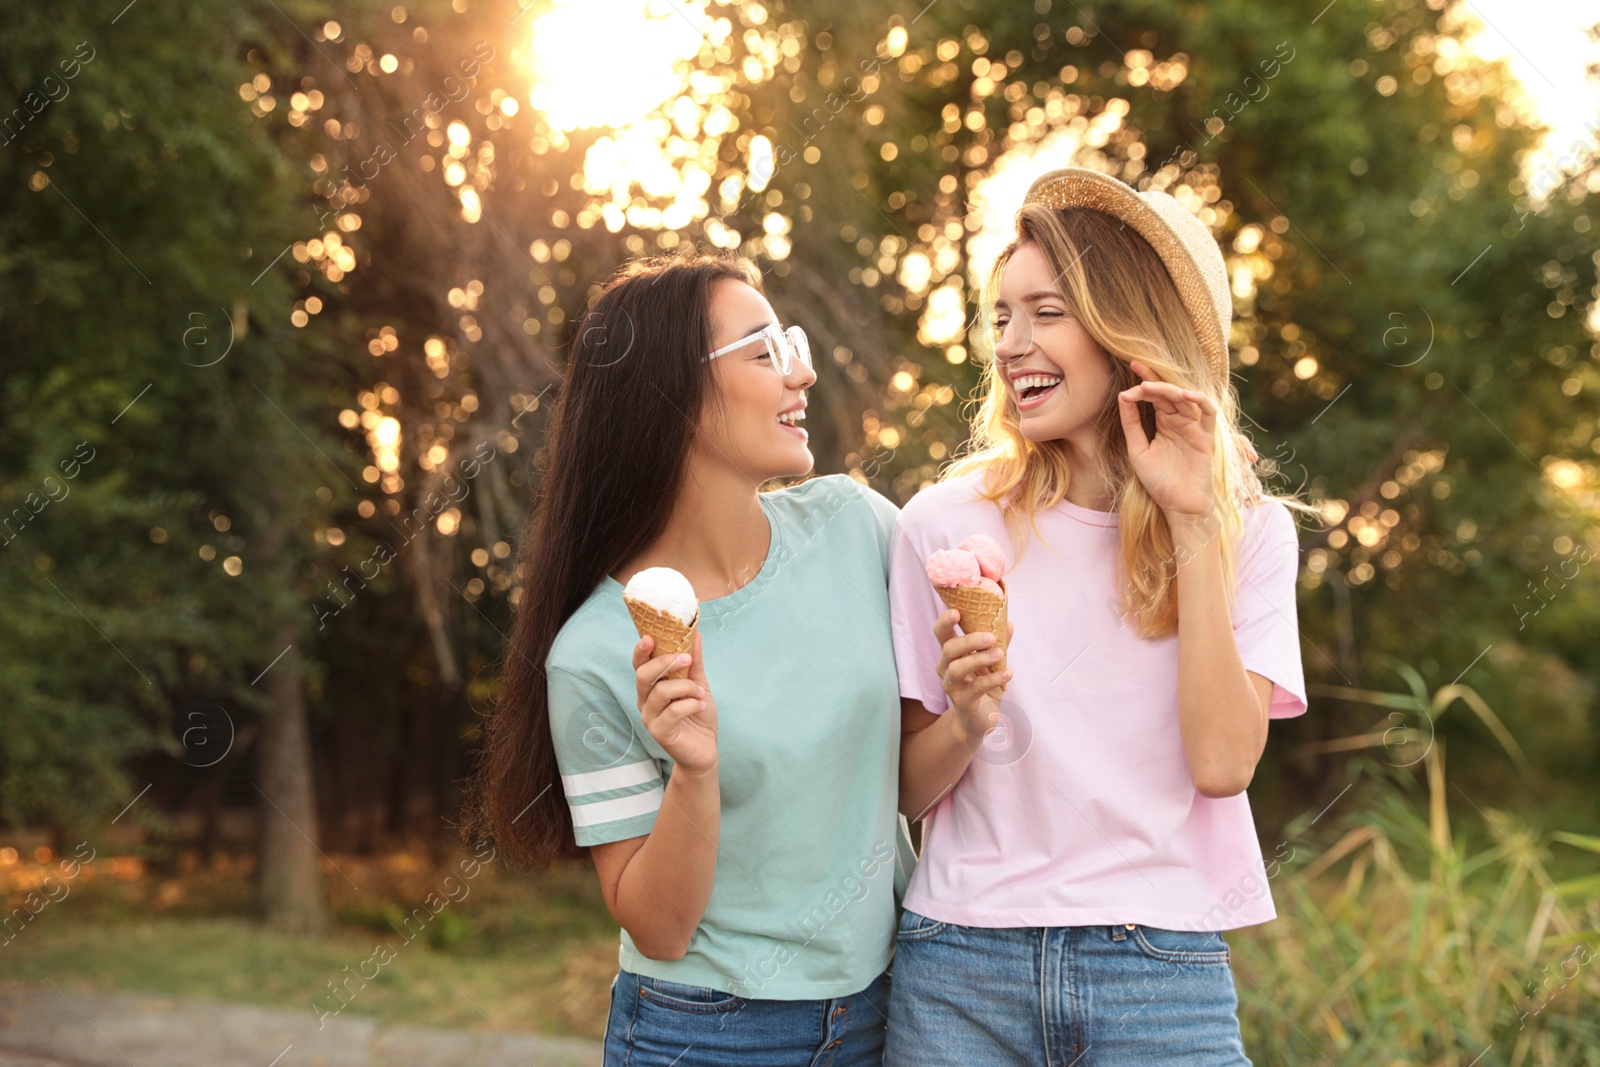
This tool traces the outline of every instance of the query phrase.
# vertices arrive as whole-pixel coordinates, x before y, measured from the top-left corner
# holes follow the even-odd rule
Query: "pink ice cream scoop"
[[[968,551],[975,556],[983,578],[997,581],[1004,577],[1006,567],[1003,553],[999,544],[991,537],[979,534],[970,536],[960,543],[959,549]]]
[[[983,579],[978,559],[972,552],[964,549],[938,550],[931,554],[926,563],[926,571],[930,581],[936,586],[947,587],[978,585]]]

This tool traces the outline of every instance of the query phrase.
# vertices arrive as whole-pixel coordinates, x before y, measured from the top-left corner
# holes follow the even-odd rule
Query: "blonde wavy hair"
[[[1136,231],[1095,210],[1028,204],[1017,215],[1017,237],[999,256],[983,294],[982,307],[986,322],[992,318],[1002,272],[1017,248],[1031,243],[1044,255],[1073,314],[1107,357],[1114,378],[1094,425],[1108,446],[1097,451],[1119,520],[1123,579],[1123,610],[1140,635],[1152,639],[1177,632],[1177,556],[1167,519],[1134,474],[1118,409],[1117,394],[1141,381],[1128,364],[1139,360],[1163,381],[1207,394],[1217,405],[1213,469],[1217,503],[1215,536],[1220,537],[1226,588],[1233,590],[1236,543],[1246,505],[1267,497],[1244,450],[1247,443],[1237,429],[1238,404],[1231,382],[1211,369],[1173,283],[1157,253]],[[1039,537],[1035,515],[1066,498],[1070,473],[1065,442],[1031,442],[1022,435],[1017,407],[994,359],[993,336],[985,332],[988,356],[976,400],[978,407],[969,443],[939,477],[941,482],[977,471],[983,472],[981,497],[999,504],[1019,560],[1030,532]]]

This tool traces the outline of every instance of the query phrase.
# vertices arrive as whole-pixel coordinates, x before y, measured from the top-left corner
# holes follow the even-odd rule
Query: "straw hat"
[[[1057,209],[1080,206],[1106,214],[1132,227],[1154,248],[1173,280],[1213,372],[1224,382],[1229,374],[1228,340],[1232,318],[1232,302],[1224,260],[1217,242],[1205,224],[1168,193],[1156,191],[1139,192],[1114,177],[1087,168],[1070,167],[1049,172],[1032,183],[1023,203],[1038,203]]]

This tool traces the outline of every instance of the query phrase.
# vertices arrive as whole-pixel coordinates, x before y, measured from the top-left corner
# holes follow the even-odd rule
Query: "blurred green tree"
[[[195,738],[174,711],[193,696],[222,702],[234,723],[261,714],[256,785],[262,810],[259,863],[263,909],[278,926],[317,931],[328,921],[320,886],[303,680],[317,665],[304,656],[308,560],[319,551],[311,533],[327,526],[332,485],[342,497],[354,484],[309,413],[323,408],[330,379],[315,369],[324,342],[284,323],[292,289],[280,262],[304,210],[285,143],[244,111],[240,91],[293,30],[272,5],[195,4],[51,9],[7,2],[0,62],[10,95],[21,102],[0,155],[0,420],[0,504],[6,516],[0,570],[10,601],[0,621],[0,700],[9,708],[0,742],[0,812],[9,823],[46,823],[60,836],[92,829],[143,792],[128,770],[130,754],[157,749],[178,758],[202,739],[218,749],[233,737]],[[131,818],[160,820],[149,806]]]

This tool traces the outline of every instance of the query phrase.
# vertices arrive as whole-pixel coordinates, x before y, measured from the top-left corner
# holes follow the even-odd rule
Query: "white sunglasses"
[[[708,354],[704,360],[716,358],[746,346],[758,339],[763,340],[772,359],[772,366],[779,375],[786,378],[791,372],[796,359],[809,369],[813,367],[808,339],[799,325],[790,326],[786,330],[775,324],[769,324],[759,331]]]

